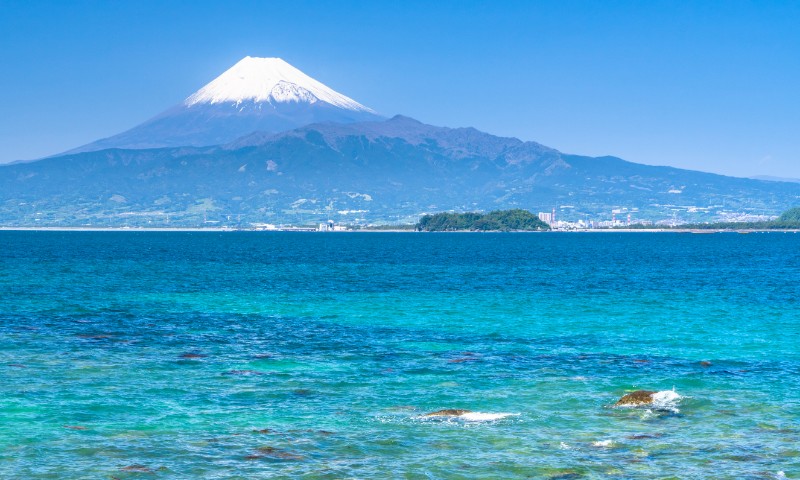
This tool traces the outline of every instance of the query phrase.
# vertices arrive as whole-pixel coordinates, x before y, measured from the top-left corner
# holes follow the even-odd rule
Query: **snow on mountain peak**
[[[206,104],[233,103],[237,105],[247,101],[272,103],[314,103],[322,101],[341,108],[354,111],[374,113],[372,110],[341,94],[305,74],[280,58],[263,58],[247,56],[222,74],[186,99],[184,103],[187,108],[197,104]]]

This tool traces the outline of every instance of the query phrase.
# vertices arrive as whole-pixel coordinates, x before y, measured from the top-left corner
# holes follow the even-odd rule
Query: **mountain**
[[[780,177],[764,175],[760,175],[751,177],[749,177],[754,179],[761,180],[779,182],[783,182],[800,183],[800,179],[796,178],[792,178]]]
[[[320,123],[278,133],[252,133],[221,146],[164,148],[140,150],[113,149],[64,155],[24,164],[0,166],[0,225],[198,226],[204,224],[246,226],[255,223],[313,223],[330,219],[342,222],[415,222],[421,213],[451,210],[466,211],[518,208],[548,212],[557,207],[559,219],[610,219],[612,210],[632,212],[634,219],[701,221],[715,219],[728,212],[775,215],[800,202],[800,184],[760,181],[671,168],[640,165],[612,157],[596,158],[567,154],[537,143],[490,135],[471,128],[446,128],[427,125],[407,117],[398,116],[388,120],[346,124]]]
[[[247,56],[221,75],[187,98],[184,102],[125,132],[83,146],[66,153],[76,153],[113,148],[136,149],[166,147],[215,145],[228,142],[254,131],[279,132],[318,122],[352,122],[382,119],[373,110],[335,91],[300,71],[280,58],[258,58]]]

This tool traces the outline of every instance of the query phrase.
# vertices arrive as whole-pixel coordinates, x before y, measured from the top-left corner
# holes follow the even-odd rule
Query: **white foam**
[[[680,400],[683,397],[673,390],[668,390],[666,391],[660,391],[652,395],[653,401],[655,403],[673,403]]]
[[[501,413],[479,412],[468,412],[458,415],[422,415],[415,418],[426,421],[453,421],[476,422],[486,422],[495,421],[514,416],[519,416],[519,413]]]
[[[667,410],[675,413],[679,413],[677,406],[680,401],[683,397],[673,390],[668,390],[666,391],[659,391],[652,395],[653,400],[652,407],[661,410]]]
[[[591,444],[596,447],[602,447],[607,448],[612,447],[614,443],[612,439],[606,439],[608,440],[596,441]]]
[[[498,420],[512,416],[518,416],[518,413],[492,413],[474,412],[470,412],[458,416],[457,418],[467,421],[471,422],[492,421]]]

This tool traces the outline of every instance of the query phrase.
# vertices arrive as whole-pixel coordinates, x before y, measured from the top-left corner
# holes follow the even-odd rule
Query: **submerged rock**
[[[83,426],[77,425],[64,425],[63,428],[80,431],[87,430],[88,428]]]
[[[389,407],[388,406],[388,410],[393,411],[411,411],[416,410],[416,407],[409,405],[397,405]]]
[[[146,466],[139,464],[134,464],[124,467],[123,467],[119,470],[125,471],[145,473],[151,473],[154,471],[152,470]]]
[[[207,356],[206,355],[195,353],[185,353],[181,355],[180,356],[181,359],[197,359],[204,358]]]
[[[243,376],[260,375],[264,375],[264,372],[257,371],[253,370],[231,370],[223,373],[223,375],[239,375]]]
[[[552,474],[547,477],[550,480],[568,480],[577,479],[583,477],[583,474],[575,470],[571,469],[566,469]]]
[[[434,417],[455,416],[461,416],[465,414],[472,413],[470,410],[458,409],[445,409],[425,414],[423,417]]]
[[[472,356],[468,356],[470,357],[462,357],[448,360],[447,363],[461,363],[478,361],[480,359],[479,358]]]
[[[654,391],[643,390],[638,390],[622,396],[615,404],[615,406],[634,406],[652,404],[653,402],[653,395],[659,392]]]
[[[301,455],[282,450],[274,447],[268,446],[264,446],[256,449],[258,453],[261,457],[267,457],[275,459],[288,460],[303,460],[306,458]]]
[[[636,434],[627,436],[626,438],[630,440],[636,440],[655,439],[659,438],[663,436],[663,434],[659,433],[655,433],[653,434]]]

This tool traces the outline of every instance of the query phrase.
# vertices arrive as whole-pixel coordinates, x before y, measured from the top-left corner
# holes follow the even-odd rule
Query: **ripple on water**
[[[800,470],[797,427],[800,380],[800,314],[797,309],[800,239],[753,242],[752,236],[610,236],[606,240],[578,235],[309,236],[148,234],[124,237],[101,234],[51,235],[45,232],[14,235],[0,231],[0,340],[0,478],[262,477],[365,478],[426,476],[432,478],[763,478],[794,477]],[[609,408],[624,392],[650,388],[664,395],[651,406]],[[423,417],[443,407],[473,410],[458,416]]]

